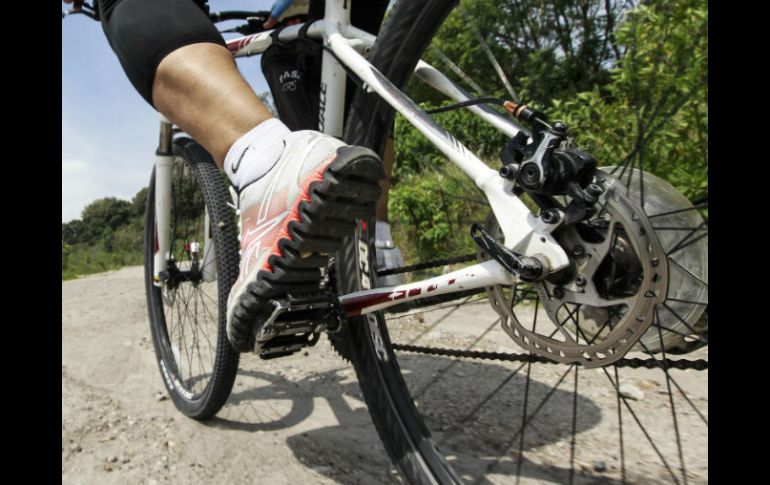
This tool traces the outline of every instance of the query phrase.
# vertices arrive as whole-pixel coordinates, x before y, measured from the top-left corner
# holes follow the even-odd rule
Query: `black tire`
[[[174,162],[172,174],[171,252],[173,260],[166,278],[162,278],[160,286],[156,286],[153,281],[155,238],[155,171],[152,176],[148,191],[145,224],[145,276],[147,303],[154,348],[163,381],[176,407],[185,415],[200,420],[212,417],[219,411],[229,397],[238,368],[239,354],[232,349],[226,337],[226,303],[230,289],[237,277],[239,260],[236,227],[233,211],[227,206],[228,196],[222,174],[211,157],[200,145],[188,138],[174,140]],[[202,239],[206,209],[209,215],[215,253],[216,276],[214,281],[202,281],[203,267],[193,261],[204,261],[205,247],[196,259],[184,244]],[[187,344],[191,337],[193,347],[191,356]],[[199,361],[195,365],[196,352]]]
[[[459,478],[433,444],[430,434],[413,402],[392,347],[383,316],[379,312],[351,320],[346,332],[347,348],[352,350],[352,359],[362,391],[373,421],[391,458],[408,483],[462,483]],[[403,89],[422,53],[457,2],[441,0],[411,0],[398,2],[393,8],[371,52],[369,61],[397,87]],[[382,156],[388,134],[394,118],[394,111],[378,98],[358,92],[353,100],[346,125],[345,140],[348,144],[369,147]],[[345,242],[337,258],[337,282],[340,295],[363,289],[362,276],[374,282],[377,275],[364,273],[370,268],[375,268],[374,220],[369,220],[367,224],[359,224],[355,234]]]

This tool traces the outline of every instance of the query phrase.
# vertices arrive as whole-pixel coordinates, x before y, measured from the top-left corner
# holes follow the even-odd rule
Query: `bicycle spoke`
[[[691,231],[691,232],[699,230],[708,230],[708,228],[698,227],[689,227],[667,226],[652,226],[657,231]]]
[[[186,340],[183,336],[184,346],[184,351],[187,358],[188,370],[188,389],[192,382],[193,373],[192,370],[192,361],[188,347],[186,344]],[[189,308],[189,294],[185,297],[184,308],[185,314],[189,322],[191,318],[191,312]],[[190,292],[192,294],[192,287]]]
[[[698,210],[702,208],[708,208],[708,202],[704,202],[706,203],[697,204],[691,207],[687,208],[668,211],[652,215],[648,215],[647,218],[650,219],[672,215],[680,213],[687,212],[695,210]]]
[[[633,156],[626,158],[620,165],[615,167],[609,174],[614,176],[618,179],[621,183],[627,169],[629,169],[629,164],[632,171],[633,169]],[[615,174],[620,168],[620,175],[615,176]]]
[[[163,300],[164,308],[168,307],[171,315],[173,315],[173,309],[176,304],[176,289],[172,292],[165,286],[160,289]],[[171,340],[171,336],[173,333],[174,323],[172,318],[171,325],[171,335],[169,333],[168,323],[168,319],[166,319],[166,324],[164,328],[165,333],[167,339]]]
[[[204,296],[215,305],[218,306],[219,304],[214,298],[209,295],[208,295],[204,293]]]
[[[574,382],[573,402],[572,413],[572,427],[570,447],[570,468],[569,481],[570,485],[574,483],[575,459],[575,450],[576,436],[577,418],[578,374],[579,369],[577,365],[575,365],[574,374],[575,381]]]
[[[665,365],[663,361],[659,360],[650,350],[647,346],[640,342],[648,355],[654,360],[655,360],[658,367],[666,372],[667,378],[679,391],[682,396],[688,403],[704,423],[708,426],[708,421],[690,399],[674,378],[668,373],[668,369]],[[666,359],[664,350],[662,359]],[[658,314],[656,307],[656,314]],[[659,321],[659,314],[657,318]]]
[[[436,327],[438,325],[449,317],[453,313],[458,310],[460,306],[468,302],[472,296],[464,301],[455,305],[451,305],[452,309],[436,321],[436,322],[426,329],[416,337],[412,339],[409,343],[409,345],[413,344]]]
[[[203,314],[201,316],[203,320],[202,324],[196,326],[198,330],[205,340],[208,346],[209,355],[215,355],[214,349],[212,347],[211,342],[204,328],[205,327],[205,323],[208,317],[207,313],[210,313],[204,302],[202,294],[203,294],[203,290],[199,288],[199,297],[203,310]],[[198,344],[198,356],[201,361],[200,365],[202,371],[204,375],[208,374],[203,365],[204,358],[201,353],[200,347]]]
[[[708,427],[708,420],[700,411],[690,399],[684,391],[676,381],[672,379],[671,381],[679,391],[682,396],[704,423]]]
[[[195,383],[195,376],[193,370],[194,364],[195,348],[197,341],[197,328],[195,315],[196,315],[195,309],[196,301],[194,295],[195,289],[191,284],[189,291],[186,307],[186,312],[188,320],[190,326],[188,339],[185,339],[185,352],[187,359],[189,373],[188,382],[188,390],[192,391]],[[188,345],[187,345],[190,338],[193,341]]]
[[[210,257],[212,258],[208,258],[208,262],[200,266],[199,271],[202,271],[208,266],[216,263],[216,258],[214,257]],[[204,248],[204,254],[202,258],[203,262],[207,260],[207,256],[211,253],[208,252],[214,247],[210,245],[208,247]]]
[[[191,292],[193,297],[193,303],[192,301],[194,320],[192,324],[192,344],[193,348],[192,351],[192,355],[194,358],[197,350],[199,361],[199,368],[202,364],[202,357],[200,353],[200,349],[199,345],[198,338],[199,327],[197,323],[198,307],[198,299],[196,294],[196,289],[193,287]],[[191,385],[195,385],[192,382]]]
[[[669,257],[675,253],[692,245],[705,238],[706,237],[708,237],[708,232],[697,237],[692,239],[685,244],[678,246],[667,253]]]
[[[454,436],[456,435],[457,431],[461,431],[461,426],[471,421],[477,414],[505,385],[524,367],[525,363],[522,363],[480,401],[473,407],[471,411],[462,418],[445,433],[441,440],[439,440],[438,445],[441,446]]]
[[[187,388],[189,384],[192,377],[191,361],[188,348],[186,344],[187,339],[186,336],[186,325],[183,324],[183,330],[181,334],[180,341],[179,350],[181,359],[181,353],[183,350],[187,359],[186,359],[188,366]],[[184,321],[187,322],[189,321],[190,312],[189,310],[188,295],[183,293],[184,298],[183,303],[183,309]],[[180,379],[183,381],[185,379]]]
[[[178,293],[181,293],[182,298],[178,298],[176,302],[176,306],[178,322],[177,333],[177,353],[179,353],[179,349],[181,345],[184,333],[184,324],[183,320],[184,316],[181,299],[184,298],[183,292],[178,289]],[[179,374],[180,381],[183,380],[183,374],[182,363],[178,361],[181,360],[181,354],[177,355],[173,353],[173,346],[171,349],[174,360],[176,363],[176,370]]]
[[[206,389],[206,382],[207,382],[209,373],[206,369],[206,359],[203,358],[203,354],[201,352],[201,346],[200,348],[201,338],[198,336],[203,333],[203,325],[195,325],[195,347],[198,352],[198,367],[201,373],[198,382],[203,385],[203,389]],[[211,351],[211,347],[209,344],[209,351]],[[195,306],[198,306],[197,299]],[[196,312],[197,314],[197,307]]]
[[[389,316],[386,319],[386,321],[396,320],[405,318],[420,314],[423,314],[441,310],[443,309],[457,307],[464,305],[476,304],[482,302],[484,302],[488,299],[485,297],[474,299],[463,303],[455,303],[439,306],[434,308],[426,307],[420,307],[424,309],[401,315]],[[476,295],[470,295],[468,298]]]
[[[531,376],[531,362],[527,362],[527,369],[524,394],[524,403],[522,415],[522,429],[525,425],[527,416],[528,406],[529,391]],[[523,450],[525,433],[524,430],[521,434],[519,442],[519,451],[517,459],[516,476],[517,480],[516,482],[518,485],[521,474],[521,470],[523,462]]]
[[[432,45],[431,49],[437,56],[444,63],[464,81],[473,88],[478,95],[484,96],[485,94],[481,87],[471,78],[458,66],[450,59],[437,47]]]
[[[698,334],[686,334],[681,332],[662,325],[663,324],[658,324],[652,323],[652,327],[661,329],[683,337],[693,337],[693,336],[703,343],[707,344],[708,340],[702,337]]]
[[[531,361],[526,364],[528,364],[525,384],[524,403],[522,414],[522,422],[521,427],[522,431],[520,436],[519,445],[519,454],[517,458],[517,484],[519,483],[523,461],[523,450],[525,434],[525,428],[527,419],[530,383],[531,381],[531,366],[532,362]],[[534,292],[536,297],[533,321],[532,332],[535,333],[537,324],[540,299],[538,293]],[[522,289],[521,294],[523,299],[524,292],[531,290]],[[530,351],[530,355],[534,355],[534,353]]]
[[[566,339],[573,343],[577,343],[577,340],[572,337],[564,326],[567,322],[569,320],[575,321],[573,316],[579,309],[578,305],[571,313],[568,309],[568,314],[566,318],[562,321],[557,321],[557,328],[554,332],[549,335],[549,338],[552,338],[555,333],[559,330],[566,338]],[[564,306],[566,309],[566,304]]]
[[[652,447],[660,459],[671,476],[675,483],[679,484],[679,481],[663,455],[653,441],[647,430],[642,424],[625,397],[619,392],[619,382],[617,383],[613,382],[605,367],[601,367],[610,382],[615,388],[624,405],[629,412]]]
[[[669,399],[671,407],[672,417],[677,444],[683,479],[684,484],[687,485],[687,477],[681,443],[681,439],[673,396],[671,389],[671,377],[667,365],[664,363],[660,363],[665,374]],[[666,359],[665,348],[663,340],[663,336],[659,327],[658,329],[658,333],[663,362]],[[656,320],[660,321],[657,307],[655,307],[653,315]]]
[[[588,343],[588,345],[592,345],[595,341],[601,334],[601,333],[604,329],[610,325],[610,322],[612,318],[612,315],[608,315],[608,317],[604,324],[601,326],[594,336]],[[608,310],[608,314],[610,313]]]
[[[439,380],[441,376],[447,372],[452,367],[460,362],[459,360],[453,360],[446,366],[437,372],[435,377],[432,378],[428,383],[415,393],[413,395],[415,399],[420,398],[427,390],[429,388]],[[500,318],[497,318],[492,324],[467,347],[463,350],[470,350],[479,342],[500,322]]]
[[[214,317],[211,311],[205,303],[204,296],[206,291],[200,291],[200,297],[201,303],[206,314],[203,318],[209,319],[210,317],[210,321],[214,323],[215,326],[218,326],[218,319]],[[210,349],[213,347],[210,339],[207,332],[204,330],[205,325],[201,325],[201,332],[206,340],[208,344]]]
[[[212,344],[207,332],[202,329],[202,332],[209,346],[210,350],[214,353],[214,349],[217,347]],[[214,316],[208,308],[207,306],[204,306],[205,310],[209,317],[216,327],[218,326],[218,319],[214,317]],[[202,295],[201,299],[203,302],[203,297]]]
[[[672,314],[692,332],[692,334],[699,334],[692,326],[677,313],[666,304],[666,302],[663,302],[662,304],[664,308],[665,308]]]
[[[508,442],[502,448],[503,452],[509,450],[515,441],[523,431],[526,426],[528,426],[537,415],[542,408],[556,391],[561,383],[572,369],[571,365],[561,376],[556,383],[544,397],[532,413]],[[501,462],[502,458],[497,458],[495,461],[487,465],[483,474],[473,483],[478,484],[484,476],[494,471]]]
[[[707,227],[705,221],[695,228],[690,231],[684,238],[666,253],[669,257],[676,252],[698,241],[704,237],[708,237],[708,233],[702,234],[695,238],[692,236],[698,231],[705,226]]]
[[[618,388],[616,391],[616,403],[618,414],[619,441],[621,465],[621,481],[624,485],[626,482],[625,460],[624,449],[623,430],[622,415],[621,396]],[[619,382],[618,365],[613,365],[616,382]]]
[[[668,261],[672,263],[676,266],[680,268],[687,273],[694,279],[700,283],[705,287],[708,288],[708,284],[700,278],[687,268],[683,266],[678,262],[672,258],[669,258]],[[672,299],[667,299],[670,300],[674,300]]]
[[[690,304],[703,306],[707,306],[709,302],[702,302],[672,298],[667,298],[666,301],[673,301],[677,302]]]
[[[489,46],[483,37],[476,25],[465,11],[462,11],[469,20],[468,24],[473,31],[483,50],[501,80],[505,86],[506,89],[516,103],[520,103],[521,101],[504,72],[502,68],[495,58]]]

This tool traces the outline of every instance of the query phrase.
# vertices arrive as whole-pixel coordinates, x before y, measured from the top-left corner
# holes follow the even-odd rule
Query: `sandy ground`
[[[316,347],[283,359],[263,361],[252,355],[242,355],[239,373],[230,400],[216,418],[203,424],[179,414],[165,393],[150,340],[141,268],[134,267],[62,283],[62,484],[234,483],[317,483],[372,484],[401,483],[370,420],[351,367],[334,353],[324,337]],[[666,376],[658,369],[620,369],[620,382],[641,395],[625,404],[619,420],[617,395],[603,370],[579,370],[575,400],[576,373],[565,366],[477,361],[401,353],[400,360],[413,394],[438,444],[465,479],[479,483],[516,483],[517,471],[523,483],[569,483],[571,460],[574,464],[574,483],[599,484],[621,483],[623,455],[626,483],[707,483],[708,466],[708,371],[672,370],[676,426]],[[394,342],[511,352],[519,351],[495,323],[496,316],[486,303],[393,319],[389,324]],[[708,358],[704,348],[687,358]],[[525,411],[528,426],[519,434]],[[619,421],[623,430],[622,448],[619,436]],[[481,341],[474,338],[489,328]]]

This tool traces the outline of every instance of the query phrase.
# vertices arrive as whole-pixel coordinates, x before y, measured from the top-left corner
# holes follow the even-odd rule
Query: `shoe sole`
[[[232,346],[240,352],[255,350],[255,336],[262,329],[256,317],[270,299],[290,293],[294,295],[318,292],[321,279],[321,268],[327,267],[329,256],[339,250],[344,239],[353,233],[357,219],[367,219],[374,216],[375,206],[381,191],[378,183],[384,176],[383,165],[374,152],[366,148],[345,146],[338,149],[335,159],[325,168],[322,179],[311,183],[308,188],[309,198],[300,196],[291,214],[283,224],[283,229],[287,236],[278,240],[277,246],[280,251],[269,256],[267,260],[270,270],[259,270],[254,281],[247,283],[244,291],[239,295],[228,326],[228,337]]]

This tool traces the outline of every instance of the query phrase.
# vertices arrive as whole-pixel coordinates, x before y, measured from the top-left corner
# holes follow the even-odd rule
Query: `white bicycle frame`
[[[342,137],[347,68],[362,80],[367,91],[376,93],[406,119],[476,183],[488,200],[504,237],[504,245],[519,254],[539,257],[549,273],[568,266],[568,256],[550,234],[559,224],[547,224],[533,214],[513,192],[512,182],[501,177],[497,171],[490,168],[436,122],[367,61],[362,54],[374,44],[375,37],[351,25],[348,0],[326,0],[325,17],[312,23],[307,32],[309,37],[323,40],[324,47],[320,93],[319,130],[335,137]],[[399,286],[371,289],[367,275],[369,268],[362,267],[362,285],[366,290],[340,296],[341,304],[349,316],[361,315],[420,298],[499,284],[510,285],[516,282],[515,276],[492,259],[438,277]],[[160,141],[155,166],[155,197],[158,228],[168,228],[170,212],[171,174],[173,159],[171,151],[172,124],[161,115]],[[432,66],[420,60],[414,72],[420,79],[456,101],[469,100],[469,94]],[[260,54],[272,44],[271,30],[231,40],[226,44],[236,58]],[[510,137],[521,131],[530,132],[513,121],[486,107],[477,105],[467,108]],[[154,281],[159,285],[161,272],[165,270],[170,248],[169,231],[157,230]],[[301,28],[301,24],[284,28],[278,35],[279,40],[296,39]],[[204,265],[215,252],[208,250],[214,244],[207,227],[204,243]],[[361,242],[358,253],[364,267],[368,261],[368,247]],[[210,280],[216,275],[203,275]]]

